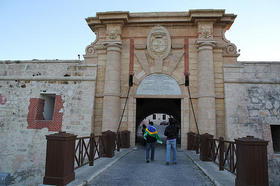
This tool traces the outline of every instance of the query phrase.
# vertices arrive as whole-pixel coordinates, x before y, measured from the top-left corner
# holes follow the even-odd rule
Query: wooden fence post
[[[114,155],[115,148],[116,146],[115,141],[116,143],[116,134],[113,132],[109,130],[108,131],[102,132],[102,143],[103,155],[101,156],[106,157],[113,157]]]
[[[268,141],[260,140],[262,139],[255,138],[252,136],[248,136],[243,138],[235,139],[236,143],[237,168],[237,171],[235,183],[236,186],[251,185],[256,185],[267,186],[269,185],[268,176],[267,152],[267,147]]]
[[[209,139],[213,139],[213,135],[211,135],[207,133],[206,133],[202,135],[200,135],[200,160],[205,161],[211,161],[211,157],[209,157],[210,153],[210,146]]]
[[[90,138],[90,151],[89,162],[89,166],[93,166],[94,164],[94,160],[95,152],[94,154],[95,150],[94,151],[95,146],[94,143],[95,145],[95,138],[94,133],[91,133]]]
[[[196,134],[195,139],[195,146],[196,154],[199,154],[200,144],[200,135],[198,134]]]
[[[235,148],[234,143],[230,143],[230,171],[233,172],[234,172],[234,159],[235,161],[234,152]]]
[[[191,132],[188,132],[187,135],[187,140],[188,138],[187,145],[187,150],[195,150],[196,148],[195,149],[196,146],[195,141],[196,143],[195,137],[195,133]]]
[[[220,171],[224,170],[224,139],[223,137],[219,137],[219,146],[220,146],[219,150],[220,148],[219,153],[219,169]]]
[[[54,133],[56,134],[47,135],[46,137],[47,141],[46,164],[45,171],[45,175],[43,180],[43,184],[56,185],[65,185],[75,179],[74,164],[75,149],[75,145],[76,135],[71,134],[64,132]]]

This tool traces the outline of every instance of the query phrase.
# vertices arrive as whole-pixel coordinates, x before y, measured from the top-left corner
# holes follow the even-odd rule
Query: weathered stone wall
[[[280,125],[280,62],[241,62],[236,65],[224,65],[225,93],[226,121],[226,129],[227,137],[231,140],[249,135],[269,141],[268,147],[269,169],[270,181],[274,181],[275,185],[279,185],[279,180],[280,172],[278,171],[280,168],[279,164],[280,156],[274,153],[272,143],[271,130],[270,125]]]
[[[46,150],[46,135],[54,133],[56,131],[50,131],[46,128],[38,129],[27,129],[28,125],[27,118],[29,110],[30,98],[40,98],[40,93],[54,93],[61,96],[63,105],[59,112],[63,114],[61,130],[81,136],[88,136],[91,132],[95,89],[96,65],[86,65],[82,62],[78,61],[38,61],[0,61],[0,144],[0,172],[11,172],[14,184],[29,185],[34,185],[42,183],[45,168]]]

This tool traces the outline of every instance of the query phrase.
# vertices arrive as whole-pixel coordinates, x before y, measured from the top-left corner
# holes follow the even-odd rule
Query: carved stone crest
[[[153,58],[159,60],[161,60],[167,57],[170,51],[171,47],[171,41],[170,36],[168,32],[164,27],[160,26],[153,27],[149,34],[147,40],[147,47],[149,55]]]
[[[107,25],[107,39],[110,40],[121,40],[121,32],[122,30],[121,25],[115,25],[111,24],[113,25]]]
[[[208,39],[213,37],[212,30],[211,26],[209,25],[203,25],[199,26],[199,38]]]
[[[118,33],[116,29],[111,29],[113,30],[110,30],[109,34],[109,38],[112,39],[117,39],[118,35]]]

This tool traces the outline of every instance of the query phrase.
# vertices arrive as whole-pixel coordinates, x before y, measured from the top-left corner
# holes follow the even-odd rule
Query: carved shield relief
[[[160,26],[153,27],[149,34],[147,40],[147,46],[148,52],[151,57],[155,59],[163,59],[167,57],[170,51],[171,47],[171,41],[170,36],[168,32],[165,28]]]

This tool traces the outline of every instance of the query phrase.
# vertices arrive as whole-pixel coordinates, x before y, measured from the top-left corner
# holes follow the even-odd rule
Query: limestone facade
[[[86,65],[80,61],[71,61],[49,60],[43,61],[34,60],[30,61],[0,61],[0,146],[0,157],[1,161],[0,166],[0,172],[8,172],[12,174],[12,183],[23,185],[36,185],[42,183],[45,169],[46,151],[46,135],[61,131],[66,131],[81,136],[88,136],[92,129],[92,123],[96,73],[97,65]],[[31,102],[35,99],[39,99],[46,94],[54,94],[61,98],[61,107],[58,114],[62,115],[62,120],[58,121],[54,117],[53,121],[60,122],[60,128],[52,128],[56,123],[44,120],[37,120],[36,126],[41,122],[49,123],[50,126],[40,127],[30,127],[29,123],[30,117],[33,113]]]
[[[198,125],[201,133],[207,132],[214,135],[225,136],[225,131],[224,124],[225,118],[224,107],[223,68],[223,64],[235,64],[238,56],[235,45],[226,40],[224,36],[225,31],[230,28],[236,16],[232,14],[226,14],[224,10],[192,10],[187,12],[145,13],[111,12],[97,13],[96,17],[90,17],[86,19],[89,26],[97,36],[96,41],[87,47],[93,51],[90,55],[95,55],[97,67],[97,82],[94,109],[94,125],[93,130],[98,134],[108,129],[116,131],[118,123],[120,119],[119,113],[122,111],[128,91],[129,74],[133,74],[133,84],[128,97],[128,104],[124,114],[120,128],[123,130],[129,130],[132,132],[131,139],[132,146],[135,142],[136,122],[136,112],[137,106],[135,101],[139,98],[172,98],[181,100],[181,118],[176,118],[181,121],[182,144],[182,148],[186,148],[186,133],[190,131],[196,132],[196,128],[193,116],[190,107],[188,91],[185,85],[185,75],[189,74],[190,82],[190,90],[192,97],[196,114],[198,119]],[[177,95],[171,94],[137,94],[137,91],[142,82],[153,74],[164,74],[171,78],[176,80],[177,84],[180,88],[181,94]],[[108,51],[108,43],[118,43],[118,51],[113,55]],[[113,96],[108,94],[108,86],[114,90]],[[114,82],[110,80],[108,76],[114,76]],[[111,69],[120,69],[119,74]],[[110,69],[113,71],[108,75]],[[89,55],[86,52],[85,57]],[[119,67],[113,66],[119,64]]]
[[[231,140],[235,138],[252,135],[269,141],[270,175],[271,181],[278,175],[277,169],[280,165],[278,156],[272,149],[271,125],[280,125],[279,116],[280,93],[279,82],[280,63],[258,62],[237,62],[238,53],[235,45],[225,38],[225,33],[233,23],[236,15],[226,14],[224,10],[191,10],[187,12],[169,12],[145,13],[111,12],[97,13],[95,17],[90,17],[86,19],[89,26],[96,35],[96,40],[86,47],[84,61],[37,60],[27,61],[0,61],[0,160],[0,172],[11,172],[15,183],[21,183],[25,185],[34,185],[41,182],[44,174],[46,143],[45,135],[61,130],[81,136],[87,136],[92,132],[98,135],[107,130],[117,131],[127,95],[128,99],[119,130],[129,130],[131,134],[130,145],[135,146],[135,135],[139,122],[149,115],[155,113],[172,114],[158,110],[137,119],[138,99],[172,99],[180,101],[178,119],[181,123],[181,148],[185,150],[187,142],[187,132],[197,132],[188,92],[185,82],[185,77],[189,75],[191,96],[197,120],[200,133],[209,133],[218,137],[222,136]],[[41,113],[45,95],[55,95],[55,118],[52,122],[39,120],[43,117]],[[133,75],[133,85],[129,90],[129,75]]]

